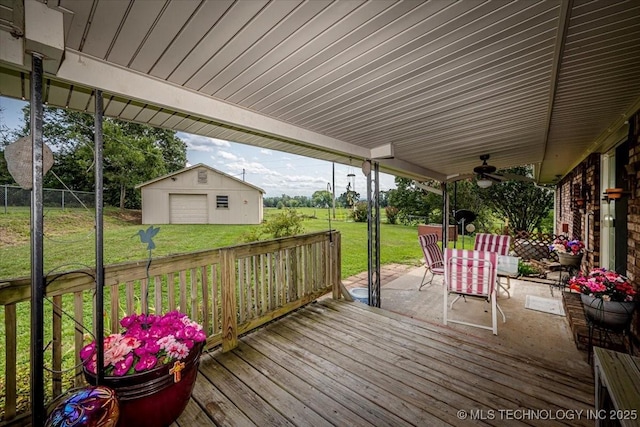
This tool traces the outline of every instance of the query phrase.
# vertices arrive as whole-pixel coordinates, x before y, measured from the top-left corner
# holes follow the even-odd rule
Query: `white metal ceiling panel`
[[[199,5],[197,1],[191,1],[171,0],[163,10],[161,15],[155,23],[130,65],[131,68],[145,73],[148,73],[163,54],[170,47],[172,43]]]
[[[248,50],[253,44],[263,39],[271,40],[272,32],[271,30],[290,14],[299,4],[293,1],[286,2],[272,2],[268,4],[257,13],[255,17],[236,33],[233,38],[226,43],[217,51],[212,51],[209,59],[186,81],[185,86],[196,90],[200,90],[215,76],[224,68],[241,54]]]
[[[135,55],[153,28],[156,21],[160,16],[166,7],[166,3],[162,1],[141,2],[139,1],[133,3],[119,32],[115,41],[108,54],[107,60],[123,66],[129,66]]]
[[[238,2],[234,3],[225,13],[223,17],[211,27],[207,34],[190,50],[183,60],[171,73],[167,78],[170,81],[182,85],[186,82],[228,43],[232,40],[235,35],[246,25],[249,25],[254,15],[260,11],[265,5],[267,1],[259,0],[252,0],[254,1]]]
[[[224,66],[220,66],[218,72],[212,74],[208,81],[200,90],[205,93],[212,94],[233,80],[248,72],[250,67],[254,67],[251,71],[259,70],[263,72],[267,70],[258,63],[262,58],[271,57],[274,52],[279,51],[287,39],[295,38],[291,35],[307,24],[313,17],[330,4],[330,0],[315,0],[303,2],[281,21],[275,24],[273,28],[266,34],[258,39],[251,45],[241,52],[236,52],[236,57],[229,60]]]
[[[129,102],[129,103],[120,114],[119,118],[126,120],[134,120],[140,113],[144,107],[144,105],[136,102]]]
[[[70,0],[61,0],[60,5],[67,10],[73,11],[73,15],[65,14],[64,25],[65,23],[65,45],[76,50],[80,50],[86,31],[88,31],[88,25],[97,5],[97,0],[88,0],[84,1]]]
[[[169,111],[162,109],[159,111],[148,120],[148,123],[152,126],[161,127],[165,121],[169,119],[170,118],[172,113]]]
[[[302,26],[293,26],[291,34],[275,48],[259,58],[250,68],[234,76],[230,84],[225,85],[221,84],[217,85],[220,89],[211,95],[234,102],[237,101],[231,96],[264,74],[269,72],[288,58],[293,54],[303,49],[309,42],[328,30],[332,23],[338,21],[358,6],[360,2],[346,2],[333,2],[308,21]],[[244,95],[238,95],[239,99]]]
[[[94,102],[92,91],[81,87],[74,87],[69,100],[69,108],[73,110],[81,111],[85,111],[89,103]]]
[[[27,99],[29,95],[28,92],[28,82],[24,81],[23,73],[22,72],[10,69],[3,69],[0,79],[0,95],[2,96],[20,99]]]
[[[87,28],[85,31],[86,36],[80,43],[79,50],[95,57],[100,58],[105,58],[109,52],[123,24],[123,19],[129,11],[131,6],[130,2],[121,0],[111,1],[100,1],[94,0],[96,3],[94,16],[87,24]]]
[[[188,21],[164,51],[161,58],[157,61],[149,72],[153,76],[165,79],[173,72],[194,48],[200,40],[204,38],[211,29],[211,28],[225,13],[232,3],[232,0],[220,0],[218,1],[206,1],[202,2],[196,11],[190,16]]]
[[[128,101],[124,99],[117,97],[110,97],[104,101],[104,114],[108,116],[120,118],[124,110],[127,107]]]
[[[161,125],[161,127],[165,128],[176,129],[176,130],[185,128],[179,124],[184,121],[186,116],[181,114],[176,113],[172,113]]]
[[[389,2],[370,2],[359,6],[354,11],[342,7],[340,11],[346,15],[337,18],[339,25],[330,26],[307,43],[301,48],[292,53],[227,99],[244,106],[250,106],[261,99],[265,95],[277,90],[284,84],[302,75],[310,68],[330,58],[358,40],[357,36],[352,33],[358,30],[361,25],[374,17],[389,6]],[[332,22],[325,22],[329,26]],[[351,5],[355,3],[344,2]]]
[[[397,22],[404,24],[398,28],[410,28],[398,35],[384,28],[359,43],[324,62],[306,75],[304,80],[300,79],[293,85],[289,85],[286,91],[298,99],[311,89],[312,95],[331,90],[332,86],[322,86],[324,82],[335,85],[343,82],[348,87],[339,90],[347,90],[355,86],[358,91],[368,89],[364,84],[373,79],[373,90],[383,82],[390,85],[394,78],[403,80],[410,72],[416,73],[419,67],[438,68],[437,60],[453,54],[455,48],[449,44],[453,41],[446,36],[450,34],[448,26],[438,25],[446,11],[460,17],[450,25],[460,27],[461,37],[454,40],[458,42],[466,37],[465,28],[471,28],[468,23],[483,17],[491,16],[498,20],[506,18],[514,11],[505,11],[492,13],[490,8],[475,8],[467,13],[452,7],[438,13],[431,9],[423,8],[412,11]],[[275,99],[273,94],[251,107],[263,109],[270,113],[278,115],[279,111],[275,110],[282,102],[266,106]],[[312,86],[304,92],[295,91],[301,81],[313,81]],[[461,2],[459,8],[466,4],[467,8],[471,5]],[[422,15],[419,11],[425,12],[426,16]],[[355,56],[357,60],[349,60]],[[463,46],[469,43],[464,41]]]

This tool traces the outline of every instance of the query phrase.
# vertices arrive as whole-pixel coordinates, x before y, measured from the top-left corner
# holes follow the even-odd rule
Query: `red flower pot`
[[[176,374],[174,368],[174,363],[160,366],[146,372],[118,377],[114,376],[107,376],[101,384],[114,390],[118,398],[120,409],[120,415],[117,427],[135,426],[158,427],[168,426],[178,418],[185,408],[190,398],[197,374],[200,356],[204,342],[195,344],[188,356],[179,362],[184,363],[184,367]],[[96,376],[84,369],[85,377],[90,384],[96,385]]]

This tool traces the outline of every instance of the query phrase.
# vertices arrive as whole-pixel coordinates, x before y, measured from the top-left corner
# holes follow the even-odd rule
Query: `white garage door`
[[[208,220],[207,209],[207,195],[183,194],[170,194],[170,223],[175,224],[206,224]]]

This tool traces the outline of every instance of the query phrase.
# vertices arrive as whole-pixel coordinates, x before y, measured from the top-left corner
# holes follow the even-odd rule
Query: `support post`
[[[43,301],[45,293],[43,250],[43,108],[42,86],[43,74],[43,57],[34,52],[32,56],[32,68],[30,84],[30,124],[32,143],[32,180],[31,203],[31,222],[30,226],[31,238],[31,355],[30,363],[31,377],[30,387],[31,403],[31,426],[38,427],[44,425],[45,416],[44,373],[44,318]]]
[[[442,227],[442,250],[448,247],[449,222],[449,198],[447,190],[447,186],[446,182],[442,182],[441,187],[443,199],[443,217],[442,222],[443,220]]]
[[[379,191],[379,164],[375,161],[367,174],[367,203],[368,213],[367,217],[368,223],[368,275],[369,305],[375,307],[381,307],[380,297],[380,232]]]
[[[95,236],[96,276],[96,337],[97,365],[96,380],[98,384],[101,384],[104,378],[104,315],[104,288],[105,278],[104,274],[103,247],[104,240],[103,227],[103,102],[102,91],[96,89],[95,97],[94,137],[95,153],[95,208],[96,232]]]

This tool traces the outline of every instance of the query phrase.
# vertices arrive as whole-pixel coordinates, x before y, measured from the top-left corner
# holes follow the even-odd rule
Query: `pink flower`
[[[113,373],[116,376],[122,376],[126,374],[132,366],[134,359],[133,353],[129,353],[124,360],[118,362],[114,364],[114,368]]]
[[[123,333],[112,334],[104,338],[104,357],[105,375],[123,376],[136,372],[142,372],[152,369],[159,364],[168,364],[175,360],[185,359],[196,343],[206,341],[206,335],[201,326],[178,311],[173,311],[161,316],[157,315],[132,314],[121,319],[120,324],[125,329]],[[87,372],[96,373],[96,346],[93,342],[83,347],[79,353]]]
[[[150,354],[146,354],[142,356],[141,356],[139,361],[136,364],[134,368],[137,372],[140,372],[151,369],[156,366],[157,362],[157,358],[154,356]]]

